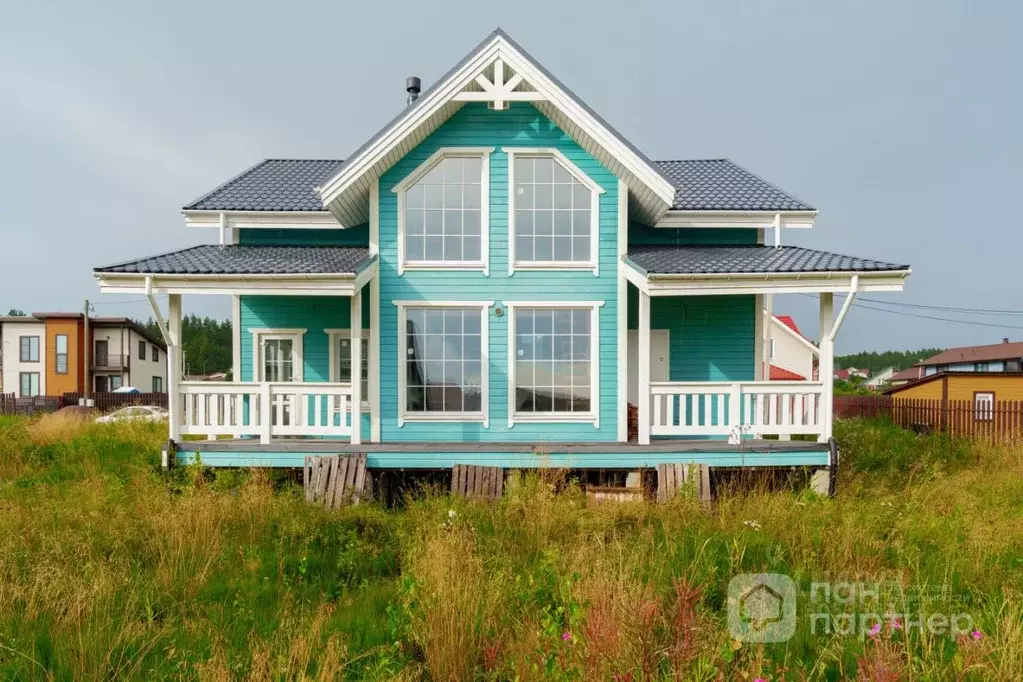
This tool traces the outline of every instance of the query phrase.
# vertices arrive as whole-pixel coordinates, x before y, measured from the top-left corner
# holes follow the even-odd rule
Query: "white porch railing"
[[[178,386],[181,403],[180,433],[184,435],[250,435],[259,436],[262,443],[269,443],[274,436],[352,436],[352,386],[348,383],[180,382]]]
[[[821,402],[824,388],[821,382],[770,381],[766,382],[650,382],[651,436],[706,436],[773,435],[785,437],[795,435],[814,435],[822,438],[824,432]]]

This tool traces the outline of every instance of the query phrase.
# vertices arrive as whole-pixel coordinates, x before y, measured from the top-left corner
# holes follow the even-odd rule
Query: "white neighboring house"
[[[90,357],[92,368],[92,390],[99,392],[113,391],[123,386],[133,386],[144,392],[167,392],[167,369],[166,346],[162,341],[150,335],[128,318],[92,318],[90,322],[92,341]]]
[[[20,398],[46,395],[46,371],[45,367],[46,349],[46,333],[45,322],[30,316],[0,316],[3,332],[0,336],[2,363],[2,385],[4,390]]]
[[[865,382],[865,386],[873,390],[877,390],[887,385],[898,371],[895,367],[886,367],[873,375]]]
[[[774,315],[771,319],[768,354],[770,366],[770,379],[775,380],[815,380],[819,348],[803,335],[791,317]]]

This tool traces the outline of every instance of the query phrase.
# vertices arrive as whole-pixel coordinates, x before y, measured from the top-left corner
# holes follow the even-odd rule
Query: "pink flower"
[[[570,632],[566,631],[562,634],[562,640],[564,641],[568,641],[571,637],[571,636]]]
[[[767,682],[766,678],[758,677],[756,678],[755,678],[753,682]]]
[[[899,619],[892,619],[889,624],[889,628],[896,630],[901,630],[903,626]]]
[[[981,632],[977,630],[974,630],[971,634],[971,636],[974,640],[979,641],[983,636]]]
[[[879,633],[881,629],[880,623],[875,623],[868,633],[872,637],[876,637]]]

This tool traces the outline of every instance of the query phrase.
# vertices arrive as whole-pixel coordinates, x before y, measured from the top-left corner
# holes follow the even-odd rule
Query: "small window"
[[[1005,366],[1005,371],[1010,372],[1019,372],[1021,367],[1019,360],[1007,360]]]
[[[122,376],[115,375],[110,377],[109,385],[111,391],[121,388],[123,385],[123,380]]]
[[[55,335],[55,374],[68,374],[68,336],[63,334]]]
[[[980,372],[985,372],[989,371],[989,363],[985,362],[975,363],[975,368],[974,366],[975,371]]]
[[[156,376],[152,378],[152,393],[161,393],[164,391],[163,386],[163,378]]]
[[[152,348],[152,358],[153,362],[159,362],[160,352],[159,348],[154,345]]]
[[[145,341],[140,340],[138,343],[138,357],[141,361],[146,359],[146,349],[147,345]]]
[[[326,330],[331,340],[330,369],[331,382],[352,383],[352,350],[351,331],[347,329],[339,329],[337,330]],[[369,401],[369,340],[370,334],[368,329],[364,329],[362,333],[362,345],[361,378],[362,402],[367,405]]]
[[[775,358],[775,339],[769,339],[769,359],[774,360]]]
[[[19,374],[20,384],[20,397],[34,397],[40,395],[40,374],[37,372],[24,372]]]
[[[992,421],[993,419],[995,394],[992,392],[974,392],[975,418],[976,421]]]
[[[20,352],[19,356],[20,362],[39,362],[39,354],[40,336],[20,336]]]

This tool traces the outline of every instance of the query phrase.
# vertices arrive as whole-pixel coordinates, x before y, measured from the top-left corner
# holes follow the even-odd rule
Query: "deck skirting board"
[[[337,443],[323,444],[313,442],[261,445],[245,441],[220,441],[207,443],[193,442],[180,444],[177,456],[178,464],[190,464],[198,460],[204,465],[214,467],[253,467],[302,468],[306,454],[360,452],[367,454],[367,467],[374,469],[449,469],[457,463],[493,467],[518,468],[623,469],[653,467],[662,462],[689,462],[717,467],[742,467],[757,466],[778,467],[801,466],[824,467],[829,463],[827,444],[769,441],[755,441],[741,450],[724,442],[708,441],[699,442],[653,443],[648,446],[625,446],[618,444],[562,444],[549,446],[542,454],[534,454],[530,444],[473,444],[437,443],[365,444],[358,446]]]

